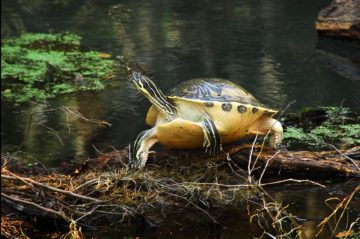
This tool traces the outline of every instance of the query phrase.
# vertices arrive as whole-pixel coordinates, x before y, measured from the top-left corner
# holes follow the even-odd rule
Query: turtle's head
[[[156,88],[155,84],[148,78],[140,73],[134,71],[132,74],[132,80],[138,90],[142,93],[147,96],[150,95],[149,90],[151,93],[151,89],[149,88]]]
[[[161,91],[161,90],[157,88],[155,84],[147,77],[138,72],[134,71],[133,70],[132,76],[132,80],[138,90],[147,97],[150,101],[155,107],[166,115],[169,119],[174,117],[176,114],[176,108],[167,98]]]
[[[153,81],[152,81],[147,77],[140,73],[135,71],[133,71],[132,76],[132,80],[138,90],[146,96],[149,97],[165,98],[164,94],[157,88]]]

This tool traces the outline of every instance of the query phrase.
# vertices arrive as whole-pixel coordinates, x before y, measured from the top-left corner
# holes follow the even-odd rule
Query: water
[[[29,2],[11,1],[2,3],[2,38],[18,35],[22,32],[75,32],[83,37],[83,45],[88,48],[110,53],[114,55],[124,55],[149,69],[159,87],[165,91],[184,80],[197,77],[214,76],[228,79],[243,86],[255,95],[263,103],[274,108],[281,108],[296,99],[293,110],[306,106],[333,105],[343,105],[356,110],[360,110],[360,69],[360,45],[327,39],[319,40],[313,25],[318,12],[329,1],[248,1],[230,1],[209,3],[205,1],[180,2],[176,1],[105,1],[61,1],[51,2],[43,1]],[[144,120],[149,103],[127,82],[122,82],[101,92],[93,92],[59,97],[44,104],[13,106],[3,103],[1,132],[3,151],[15,151],[24,137],[25,125],[29,118],[30,109],[37,111],[62,106],[75,107],[86,116],[105,120],[112,124],[112,128],[100,128],[80,120],[74,120],[67,125],[65,114],[61,112],[54,112],[38,115],[34,122],[42,125],[33,125],[21,149],[35,160],[40,160],[50,165],[55,165],[64,160],[71,160],[74,156],[82,158],[94,155],[94,146],[102,150],[109,146],[121,148],[128,144],[142,130],[146,128]],[[55,128],[64,145],[59,140],[47,127]],[[72,128],[69,133],[68,126]]]
[[[206,216],[199,211],[195,212],[195,215],[188,216],[188,223],[179,223],[185,215],[179,215],[182,217],[167,217],[161,226],[157,228],[152,228],[148,226],[134,226],[127,229],[126,234],[134,238],[138,237],[143,238],[203,238],[252,239],[260,235],[262,231],[259,232],[255,224],[249,224],[249,215],[255,214],[246,207],[252,208],[255,204],[250,202],[241,207],[221,212],[217,219],[218,225],[208,221]],[[354,181],[347,183],[335,184],[324,189],[316,186],[282,186],[269,189],[268,193],[280,203],[287,205],[289,210],[298,217],[299,221],[303,221],[298,223],[303,226],[302,238],[307,239],[313,239],[320,229],[317,225],[327,216],[333,211],[324,204],[324,198],[330,198],[343,197],[351,192],[358,182]],[[350,210],[345,213],[351,218],[356,218],[359,214],[359,195],[352,201],[356,201],[352,206],[356,210]],[[116,238],[120,231],[115,229],[111,229],[105,234],[102,230],[99,234],[105,238]],[[326,224],[325,228],[318,238],[332,238]],[[328,201],[328,205],[332,205],[333,201]],[[335,226],[335,221],[331,221],[331,225]],[[215,214],[215,207],[210,213]],[[344,223],[339,227],[345,227]]]
[[[2,1],[1,30],[2,39],[26,32],[60,32],[67,31],[79,34],[83,39],[82,44],[87,48],[118,55],[123,55],[140,64],[151,72],[154,80],[165,92],[181,81],[198,77],[220,77],[228,79],[243,86],[252,93],[263,103],[274,108],[281,108],[296,99],[290,110],[296,110],[306,106],[336,106],[343,105],[360,111],[360,45],[339,40],[319,39],[313,26],[319,10],[328,4],[328,0],[309,0],[297,1],[281,0],[255,1],[251,0],[237,1],[205,1],[201,0],[183,1],[93,1],[89,0],[73,1],[69,0],[49,1]],[[140,131],[146,128],[145,121],[146,112],[150,104],[134,88],[130,82],[122,81],[100,92],[77,93],[59,97],[40,104],[32,103],[21,105],[10,105],[3,102],[1,116],[1,140],[2,152],[13,152],[20,148],[22,157],[28,158],[29,162],[39,161],[50,166],[58,165],[64,161],[95,156],[96,150],[105,151],[122,148],[135,138]],[[106,120],[113,126],[103,128],[66,114],[62,110],[46,112],[42,111],[64,106],[78,109],[87,118]],[[31,127],[27,128],[30,111],[42,112],[33,115]],[[329,194],[325,193],[320,199],[325,199]],[[228,226],[234,230],[240,225]],[[308,210],[316,210],[305,205]]]

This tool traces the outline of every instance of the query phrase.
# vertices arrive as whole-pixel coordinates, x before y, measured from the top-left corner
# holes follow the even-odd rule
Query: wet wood
[[[285,176],[291,175],[292,177],[299,176],[309,178],[346,177],[360,177],[360,146],[356,146],[350,149],[344,150],[310,151],[303,150],[299,151],[288,151],[284,150],[278,152],[269,148],[264,148],[261,150],[261,145],[256,145],[253,150],[252,160],[253,164],[257,158],[254,173],[260,174],[263,170],[265,165],[268,164],[266,171],[269,174],[273,174]],[[252,146],[250,145],[235,145],[225,147],[223,153],[220,153],[213,157],[206,154],[198,150],[193,151],[171,150],[160,150],[149,157],[148,164],[159,165],[171,163],[180,166],[187,166],[193,164],[205,164],[212,161],[228,161],[228,154],[232,161],[236,163],[245,170],[247,169]],[[97,160],[104,162],[97,166],[106,167],[107,162],[113,157],[121,158],[125,163],[127,160],[127,149],[114,152],[100,156]],[[95,159],[88,161],[89,163]]]
[[[360,40],[360,0],[333,0],[331,4],[320,11],[318,17],[316,24],[316,28],[319,33],[323,35],[334,37],[347,38],[352,39],[356,39]]]
[[[355,147],[351,149],[341,151],[333,150],[317,152],[311,151],[280,151],[278,152],[268,148],[261,150],[261,146],[256,146],[253,152],[252,159],[253,164],[257,158],[255,167],[259,167],[256,172],[262,172],[267,163],[267,173],[286,176],[290,175],[295,176],[299,176],[309,178],[323,178],[332,176],[353,177],[360,177],[360,172],[359,168],[360,164],[360,160],[348,160],[354,158],[359,158],[360,152],[360,147]],[[246,146],[236,146],[229,149],[232,158],[244,168],[248,166],[250,151],[251,153],[251,145]]]
[[[360,161],[355,159],[355,158],[359,159],[360,153],[360,146],[347,150],[339,151],[333,150],[317,152],[309,151],[282,151],[275,155],[274,151],[270,150],[266,150],[260,153],[257,151],[254,152],[253,158],[258,157],[258,163],[263,167],[268,162],[268,171],[273,174],[299,176],[309,178],[320,178],[345,177],[360,177],[360,169],[359,171]],[[247,165],[248,159],[248,150],[242,149],[235,153],[234,158],[240,162],[243,166]]]

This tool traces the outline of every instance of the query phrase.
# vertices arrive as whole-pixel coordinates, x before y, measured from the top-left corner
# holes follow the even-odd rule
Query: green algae
[[[2,69],[1,73],[2,99],[6,101],[19,103],[34,100],[44,100],[62,94],[79,91],[92,90],[99,90],[104,88],[106,80],[112,77],[115,66],[114,60],[105,54],[94,51],[83,51],[80,44],[81,38],[77,35],[68,33],[58,34],[26,33],[17,38],[7,39],[2,42],[1,50],[2,52],[1,61]]]
[[[331,145],[342,148],[347,148],[356,145],[360,145],[360,117],[348,108],[332,107],[318,107],[311,109],[305,109],[298,115],[296,121],[296,116],[292,115],[291,117],[293,122],[285,129],[284,138],[284,142],[288,148],[308,148],[318,150],[331,148]]]

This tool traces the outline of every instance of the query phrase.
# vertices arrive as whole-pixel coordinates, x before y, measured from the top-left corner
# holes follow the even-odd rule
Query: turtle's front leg
[[[156,135],[156,128],[152,128],[152,129],[142,131],[137,137],[135,141],[131,144],[129,146],[129,167],[132,168],[137,168],[139,169],[145,166],[146,162],[147,161],[150,148],[158,141]]]
[[[219,132],[214,123],[211,119],[205,118],[201,125],[203,130],[204,135],[204,139],[203,146],[205,148],[205,152],[207,152],[211,155],[213,155],[218,151],[222,150],[221,140]]]

